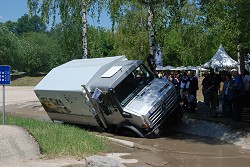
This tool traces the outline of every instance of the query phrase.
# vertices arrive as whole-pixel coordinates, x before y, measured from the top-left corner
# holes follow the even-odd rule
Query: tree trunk
[[[150,50],[150,54],[154,56],[155,48],[156,47],[155,42],[155,36],[153,26],[152,19],[153,21],[153,14],[152,9],[149,5],[148,10],[148,24],[149,38]]]
[[[240,75],[242,70],[243,72],[245,68],[245,64],[244,57],[241,52],[242,52],[242,46],[240,44],[237,46],[238,54],[237,52],[238,56],[238,62],[239,64],[238,69]]]
[[[87,16],[86,14],[87,4],[88,3],[84,2],[82,4],[82,55],[83,53],[82,57],[83,59],[87,59],[88,58],[87,43]]]

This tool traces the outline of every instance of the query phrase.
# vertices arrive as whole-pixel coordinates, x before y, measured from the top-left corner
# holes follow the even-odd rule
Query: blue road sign
[[[0,65],[0,85],[9,85],[10,83],[10,66],[4,65]]]

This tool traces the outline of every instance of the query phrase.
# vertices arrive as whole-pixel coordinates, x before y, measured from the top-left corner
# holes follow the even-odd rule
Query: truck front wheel
[[[130,137],[143,138],[145,137],[138,129],[133,126],[128,125],[124,125],[126,126],[119,127],[117,130],[118,135]]]
[[[183,111],[181,106],[179,105],[174,112],[172,116],[173,122],[173,123],[177,123],[181,122],[183,115]]]

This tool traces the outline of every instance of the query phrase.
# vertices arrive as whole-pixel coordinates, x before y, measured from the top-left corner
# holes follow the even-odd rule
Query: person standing
[[[209,85],[209,94],[210,104],[213,110],[216,110],[218,106],[218,87],[216,79],[216,77],[215,73],[213,69],[210,69]]]
[[[217,101],[218,93],[217,89],[216,80],[215,74],[213,69],[210,69],[210,73],[207,77],[203,84],[203,87],[205,84],[204,92],[206,95],[206,102],[205,104],[209,107],[210,107],[214,110],[218,109],[217,108]]]
[[[180,89],[178,80],[176,80],[175,76],[175,72],[174,74],[173,70],[169,76],[169,82],[172,82],[174,85],[177,91],[179,92],[179,88]]]
[[[199,89],[198,84],[198,79],[195,75],[194,71],[190,71],[189,73],[190,73],[189,83],[190,81],[189,88],[189,93],[196,97],[197,97],[197,90]]]
[[[209,83],[210,85],[209,80],[209,75],[207,71],[204,72],[204,77],[202,81],[202,85],[201,83],[202,87],[202,92],[204,100],[204,103],[206,106],[210,106],[209,94],[209,90],[207,89],[210,87]]]
[[[165,72],[162,78],[164,80],[168,81],[169,76],[167,72]]]
[[[244,89],[244,84],[241,76],[239,75],[237,70],[233,69],[232,72],[232,77],[233,77],[230,84],[231,86],[231,91],[233,95],[232,105],[233,117],[235,121],[240,121],[241,119],[242,103],[242,97]]]
[[[244,86],[244,93],[243,97],[244,96],[243,100],[244,106],[248,107],[249,109],[250,107],[250,102],[249,104],[250,94],[250,77],[249,73],[245,68],[242,72],[241,70],[241,75],[243,80]]]
[[[224,80],[223,88],[221,93],[223,101],[222,105],[222,109],[223,117],[230,117],[231,119],[232,115],[232,96],[233,98],[230,88],[230,83],[232,78],[231,74],[227,74],[225,77],[225,82]]]
[[[183,74],[182,78],[180,82],[180,94],[182,101],[184,101],[185,95],[185,91],[189,88],[189,84],[187,84],[189,80],[188,75],[187,77],[187,72],[183,72]]]

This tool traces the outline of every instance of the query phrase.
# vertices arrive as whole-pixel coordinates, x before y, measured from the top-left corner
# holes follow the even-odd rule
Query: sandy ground
[[[27,102],[38,101],[38,99],[35,94],[33,90],[35,88],[32,86],[24,86],[20,87],[10,86],[5,86],[5,105],[15,104]],[[3,87],[1,87],[0,90],[0,96],[1,102],[0,100],[0,105],[1,107],[3,103],[2,99],[3,95]]]

